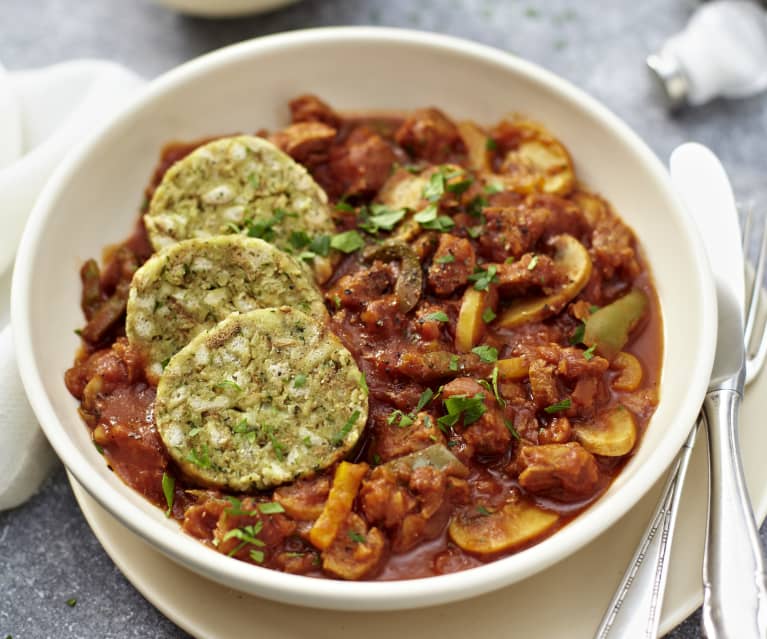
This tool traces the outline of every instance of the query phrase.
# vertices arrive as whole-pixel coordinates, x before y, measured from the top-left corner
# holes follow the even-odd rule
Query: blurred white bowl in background
[[[272,10],[298,2],[300,0],[151,0],[154,2],[185,14],[209,18],[229,18],[248,15],[254,15]]]

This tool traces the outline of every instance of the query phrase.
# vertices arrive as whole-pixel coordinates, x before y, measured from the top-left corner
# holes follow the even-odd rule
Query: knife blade
[[[745,352],[743,326],[745,292],[743,255],[737,211],[731,187],[723,167],[714,154],[702,145],[689,143],[673,151],[670,162],[672,180],[683,202],[695,220],[704,242],[716,287],[718,311],[718,337],[711,382],[703,406],[709,441],[709,509],[703,567],[703,627],[708,639],[763,639],[767,634],[767,583],[761,546],[743,475],[738,438],[738,424],[744,381]]]

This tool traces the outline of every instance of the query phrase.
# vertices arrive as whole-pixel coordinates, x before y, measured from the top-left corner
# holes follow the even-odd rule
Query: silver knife
[[[689,143],[676,148],[670,159],[672,179],[679,195],[696,222],[703,238],[716,286],[718,310],[718,338],[712,377],[703,406],[709,441],[709,507],[703,571],[703,629],[709,639],[765,639],[767,635],[767,583],[759,536],[744,480],[739,445],[738,425],[744,384],[744,266],[739,224],[733,194],[723,167],[711,151],[699,144]]]

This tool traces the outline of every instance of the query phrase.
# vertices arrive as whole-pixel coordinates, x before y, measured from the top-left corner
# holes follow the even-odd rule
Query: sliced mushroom
[[[475,508],[458,512],[451,521],[448,530],[452,541],[465,551],[482,555],[487,555],[510,550],[534,540],[549,530],[557,523],[559,516],[555,513],[544,510],[533,504],[522,501],[505,504],[502,509],[488,514],[485,509]]]
[[[578,295],[588,281],[592,270],[592,263],[588,252],[584,246],[570,235],[560,235],[552,238],[551,243],[555,248],[554,262],[567,274],[567,281],[558,289],[549,295],[528,299],[521,299],[513,301],[497,320],[497,325],[504,328],[512,328],[529,322],[542,320],[561,311],[569,301]]]
[[[465,477],[469,474],[469,469],[442,444],[435,444],[387,462],[383,465],[395,471],[406,471],[411,472],[421,467],[430,466],[454,476]]]
[[[646,294],[640,290],[635,289],[608,305],[601,308],[585,320],[585,328],[583,342],[589,346],[593,346],[598,354],[609,359],[613,358],[621,351],[628,341],[629,334],[642,318],[648,305],[648,300]]]
[[[613,380],[611,385],[614,390],[625,391],[633,391],[637,389],[641,383],[643,375],[642,367],[640,362],[634,355],[622,351],[617,354],[611,363],[611,367],[619,371],[619,373]]]
[[[475,171],[491,171],[490,159],[488,149],[488,135],[481,130],[476,124],[470,121],[463,121],[457,125],[459,133],[467,150],[469,168]]]
[[[394,289],[394,293],[397,299],[397,307],[400,312],[407,313],[415,307],[421,297],[423,286],[423,274],[420,261],[411,246],[399,240],[389,240],[380,244],[368,247],[364,253],[364,258],[369,261],[376,259],[383,261],[400,261],[400,271]]]
[[[520,142],[507,153],[501,167],[501,172],[505,177],[505,182],[513,189],[524,192],[536,191],[564,196],[571,192],[575,185],[575,176],[572,160],[566,148],[541,125],[535,122],[514,118],[502,125],[515,132]]]
[[[601,415],[593,424],[574,426],[576,438],[585,449],[594,454],[605,456],[615,457],[628,454],[634,447],[637,436],[637,430],[634,418],[630,411],[622,406],[618,406]]]

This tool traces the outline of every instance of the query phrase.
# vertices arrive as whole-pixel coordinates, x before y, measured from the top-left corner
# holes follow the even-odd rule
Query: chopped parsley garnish
[[[454,221],[449,217],[444,215],[438,215],[438,208],[435,204],[431,204],[426,207],[414,215],[413,219],[420,224],[423,228],[431,230],[437,230],[443,232],[452,229],[455,225]]]
[[[483,505],[479,505],[478,507],[477,505],[477,510],[481,516],[488,516],[491,514],[489,510],[484,506]]]
[[[206,444],[203,444],[199,450],[192,448],[185,459],[201,468],[211,468],[211,463],[208,448]]]
[[[439,257],[434,260],[435,263],[442,264],[446,264],[455,262],[455,257],[453,254],[449,253],[445,255],[440,257]]]
[[[458,371],[459,365],[459,359],[457,355],[452,355],[449,363],[448,367],[450,371]]]
[[[399,419],[398,427],[405,428],[413,424],[415,420],[411,415],[403,413],[401,410],[397,409],[391,413],[387,419],[387,423],[391,425],[392,424]]]
[[[600,309],[601,308],[597,305],[591,305],[589,308],[589,313],[593,314],[594,313]]]
[[[249,555],[252,560],[257,563],[263,563],[264,559],[264,552],[260,550],[256,549],[250,549]]]
[[[486,271],[478,267],[475,273],[468,277],[468,280],[474,282],[474,289],[480,291],[487,291],[490,284],[497,281],[496,273],[498,268],[494,265],[490,265]]]
[[[340,445],[356,423],[360,416],[360,410],[355,410],[339,432],[334,435],[331,439],[331,443],[336,446]]]
[[[484,394],[478,393],[472,397],[460,396],[455,396],[448,398],[442,401],[448,414],[439,418],[437,422],[440,428],[443,429],[453,426],[462,418],[464,426],[468,426],[480,419],[487,409],[484,403]]]
[[[438,208],[435,204],[431,204],[426,207],[414,215],[413,219],[417,222],[423,224],[432,221],[436,219],[438,214]]]
[[[570,408],[572,403],[570,398],[565,398],[565,399],[544,408],[544,411],[549,414],[560,412],[566,410]]]
[[[528,270],[531,271],[535,269],[537,265],[539,260],[539,256],[538,255],[534,255],[530,261],[527,267]]]
[[[485,185],[484,189],[485,193],[489,194],[493,194],[498,193],[504,191],[504,186],[497,182],[492,182]]]
[[[380,231],[391,231],[402,219],[406,214],[406,209],[392,209],[380,204],[373,204],[368,208],[363,208],[361,216],[361,220],[358,226],[363,230],[371,234],[376,234]]]
[[[590,361],[595,355],[596,344],[593,344],[593,345],[586,349],[583,354],[585,359]]]
[[[445,174],[441,171],[436,171],[430,178],[423,190],[423,198],[431,202],[436,202],[442,197],[445,191]]]
[[[468,205],[468,213],[473,217],[481,218],[484,207],[488,205],[487,199],[481,195],[477,195]]]
[[[224,380],[219,383],[215,385],[215,388],[226,390],[234,390],[238,392],[242,392],[243,390],[241,386],[232,380]]]
[[[580,324],[569,338],[569,343],[573,345],[577,344],[582,343],[585,333],[585,323],[581,322]]]
[[[379,454],[375,453],[373,456],[372,460],[373,464],[377,466],[381,464],[382,460]]]
[[[482,319],[484,323],[489,323],[493,321],[497,317],[496,313],[491,309],[493,308],[488,307],[483,311],[482,315]]]
[[[308,251],[313,254],[325,257],[329,254],[330,246],[330,237],[326,235],[318,235],[312,239],[308,246]]]
[[[369,388],[366,380],[366,376],[364,372],[361,372],[359,380],[359,385],[362,390],[367,394],[369,393]]]
[[[232,496],[225,496],[226,500],[231,504],[231,507],[224,510],[224,512],[229,515],[236,516],[240,515],[249,516],[253,516],[257,514],[257,511],[253,510],[248,510],[244,509],[241,500],[238,499]]]
[[[276,209],[273,216],[266,220],[256,220],[250,219],[245,221],[248,236],[258,238],[269,242],[275,239],[275,235],[274,227],[281,222],[287,217],[297,217],[296,213],[291,213],[282,209]]]
[[[253,173],[251,173],[247,178],[249,183],[254,189],[258,189],[260,185],[260,181],[258,177]]]
[[[479,226],[467,227],[466,230],[467,234],[473,239],[478,238],[481,234],[483,230],[483,225],[477,225]]]
[[[224,536],[222,541],[227,541],[233,538],[240,540],[240,543],[228,553],[228,556],[234,556],[243,548],[248,544],[251,544],[258,547],[264,547],[265,543],[257,537],[263,527],[263,522],[259,521],[252,525],[248,525],[241,528],[236,528],[228,531]],[[263,556],[261,560],[263,561]]]
[[[202,431],[202,427],[199,426],[195,426],[189,430],[188,434],[190,437],[194,437]]]
[[[420,411],[431,401],[434,396],[433,391],[428,387],[421,395],[414,410],[415,414]]]
[[[366,543],[366,537],[358,532],[353,530],[349,530],[348,533],[349,538],[353,541],[361,544]]]
[[[497,361],[498,355],[498,350],[494,347],[489,346],[485,345],[481,345],[472,349],[472,353],[478,355],[483,362],[490,363]]]
[[[257,506],[259,511],[263,514],[269,515],[281,513],[285,512],[283,506],[278,502],[268,502],[264,503],[259,503]]]
[[[246,435],[251,442],[255,441],[256,435],[256,428],[251,428],[248,422],[247,418],[243,418],[239,423],[235,425],[232,429],[234,433]]]
[[[162,369],[164,370],[167,366],[170,360],[170,358],[165,358],[161,363]]]
[[[493,151],[497,150],[498,146],[496,141],[491,137],[487,137],[485,147],[487,151]]]
[[[75,598],[70,598],[66,600],[66,605],[70,607],[74,607],[76,605],[77,601],[77,599]]]
[[[82,329],[74,329],[74,334],[75,334],[79,337],[83,336],[82,335]]]
[[[285,446],[280,442],[276,438],[271,427],[267,426],[266,428],[267,434],[271,443],[275,455],[280,462],[284,462],[284,456]]]
[[[297,374],[293,380],[293,388],[301,388],[305,386],[307,381],[307,376],[303,374]]]
[[[451,182],[446,185],[446,190],[456,195],[460,195],[464,193],[473,183],[473,178],[467,177],[458,181]]]
[[[167,504],[166,517],[170,517],[174,501],[175,489],[175,478],[164,471],[161,482],[162,490]]]
[[[499,370],[497,364],[493,369],[491,376],[492,389],[496,400],[499,405],[503,407],[506,403],[505,399],[502,398],[499,391],[498,382]]]
[[[335,210],[342,212],[354,212],[356,209],[343,198],[341,198],[335,205]]]
[[[311,243],[311,238],[306,232],[302,231],[292,231],[289,237],[289,241],[291,245],[296,249],[302,249]]]
[[[429,321],[446,322],[450,321],[447,315],[444,311],[438,311],[436,312],[430,313],[424,316],[424,320]]]
[[[303,444],[308,448],[312,448],[312,442],[309,434],[302,439]]]
[[[514,425],[511,421],[504,417],[504,423],[506,427],[510,432],[513,437],[518,440],[521,440],[521,437]]]
[[[361,235],[355,230],[350,230],[332,236],[330,240],[330,247],[347,254],[354,252],[363,247],[365,243]]]

